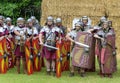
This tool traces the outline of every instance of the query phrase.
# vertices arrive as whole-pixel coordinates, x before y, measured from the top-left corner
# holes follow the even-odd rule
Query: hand
[[[33,40],[37,39],[37,37],[33,37]]]
[[[74,42],[76,41],[72,40],[73,43],[76,43]]]
[[[19,36],[22,37],[20,38],[24,40],[24,36],[23,35]]]
[[[89,30],[86,32],[91,33],[92,30]]]
[[[103,38],[99,38],[103,41],[105,41],[105,39]]]
[[[9,36],[8,34],[8,38],[12,38],[12,37],[11,33]]]
[[[7,38],[8,35],[3,36],[6,38]]]
[[[20,34],[20,37],[23,37],[25,35]]]
[[[45,43],[41,42],[40,41],[40,45],[43,45]]]
[[[31,39],[29,38],[25,39],[27,40],[27,42]]]
[[[3,38],[6,36],[2,36],[1,38],[0,36],[0,41],[4,39]]]

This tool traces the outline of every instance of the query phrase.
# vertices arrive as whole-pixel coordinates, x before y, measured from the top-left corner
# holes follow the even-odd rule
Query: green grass
[[[120,59],[118,62],[118,70],[117,72],[113,74],[113,78],[112,79],[108,78],[101,78],[101,77],[97,75],[98,70],[98,66],[97,69],[97,71],[96,72],[92,72],[86,73],[88,75],[84,78],[82,78],[76,73],[74,77],[69,77],[69,71],[65,72],[62,73],[62,77],[61,78],[57,78],[52,76],[48,76],[47,77],[46,72],[44,67],[41,72],[34,72],[34,74],[29,76],[25,74],[18,74],[17,75],[16,70],[15,68],[11,69],[5,74],[0,74],[0,83],[120,83],[120,70],[119,72],[120,67],[119,62],[120,64]]]

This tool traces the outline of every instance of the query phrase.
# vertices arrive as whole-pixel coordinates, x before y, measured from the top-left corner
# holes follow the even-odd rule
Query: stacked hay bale
[[[106,1],[106,9],[108,13],[109,17],[108,19],[113,21],[113,26],[115,30],[116,34],[116,41],[117,45],[116,45],[118,49],[117,52],[118,50],[118,55],[120,55],[120,42],[119,44],[120,40],[120,31],[119,26],[120,28],[120,22],[119,24],[120,20],[120,5],[118,1],[118,0],[111,1],[107,0]]]
[[[116,46],[120,46],[120,43],[119,44],[118,42],[120,42],[120,33],[119,34],[120,28],[119,30],[120,24],[120,20],[119,15],[120,17],[120,10],[119,12],[120,8],[119,9],[120,5],[120,3],[119,5],[118,0],[110,0],[112,1],[108,0],[43,0],[42,5],[42,12],[41,21],[41,25],[45,25],[44,24],[46,20],[47,16],[51,15],[52,16],[55,18],[60,17],[63,19],[63,25],[67,27],[67,28],[71,28],[72,26],[72,22],[74,18],[80,18],[80,17],[85,15],[90,17],[92,20],[92,25],[96,25],[98,22],[100,18],[100,17],[105,15],[105,11],[109,16],[108,20],[109,19],[113,21],[113,27],[114,27],[117,34],[116,37],[117,35],[117,44]],[[118,56],[120,53],[120,47],[118,47]]]

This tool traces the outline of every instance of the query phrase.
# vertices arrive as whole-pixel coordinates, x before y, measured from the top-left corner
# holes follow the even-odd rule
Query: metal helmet
[[[35,16],[31,16],[32,21],[34,19],[35,21],[36,17]]]
[[[84,16],[83,15],[82,20],[88,20],[88,16]]]
[[[17,22],[25,22],[24,18],[20,17],[17,19]]]
[[[32,21],[32,19],[30,17],[27,21],[27,23],[33,22]]]
[[[75,27],[81,27],[81,25],[78,21],[76,24],[75,22]]]
[[[52,16],[48,16],[47,19],[47,21],[54,21],[53,17]]]
[[[107,23],[107,25],[109,21],[105,21],[102,23]]]
[[[103,24],[101,25],[107,24],[107,26],[109,22],[107,21],[103,21]]]
[[[38,19],[37,21],[36,19],[36,23],[39,23]]]
[[[7,23],[9,21],[10,22],[13,20],[9,17],[8,16],[5,20]]]
[[[107,20],[108,19],[104,16],[100,18],[101,23],[102,22]]]
[[[4,19],[2,15],[0,15],[0,20],[3,20]]]
[[[61,23],[62,21],[62,19],[61,18],[57,18],[56,21],[56,23]]]
[[[55,25],[57,23],[55,18],[54,21]]]

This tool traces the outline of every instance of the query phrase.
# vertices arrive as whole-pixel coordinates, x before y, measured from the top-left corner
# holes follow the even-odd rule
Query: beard
[[[47,26],[49,27],[53,26],[51,25],[53,24],[49,25]]]
[[[12,24],[9,23],[6,25],[10,26]]]
[[[17,25],[21,28],[23,28],[25,26],[21,24]]]
[[[2,25],[4,24],[0,23],[0,27],[4,26]]]

